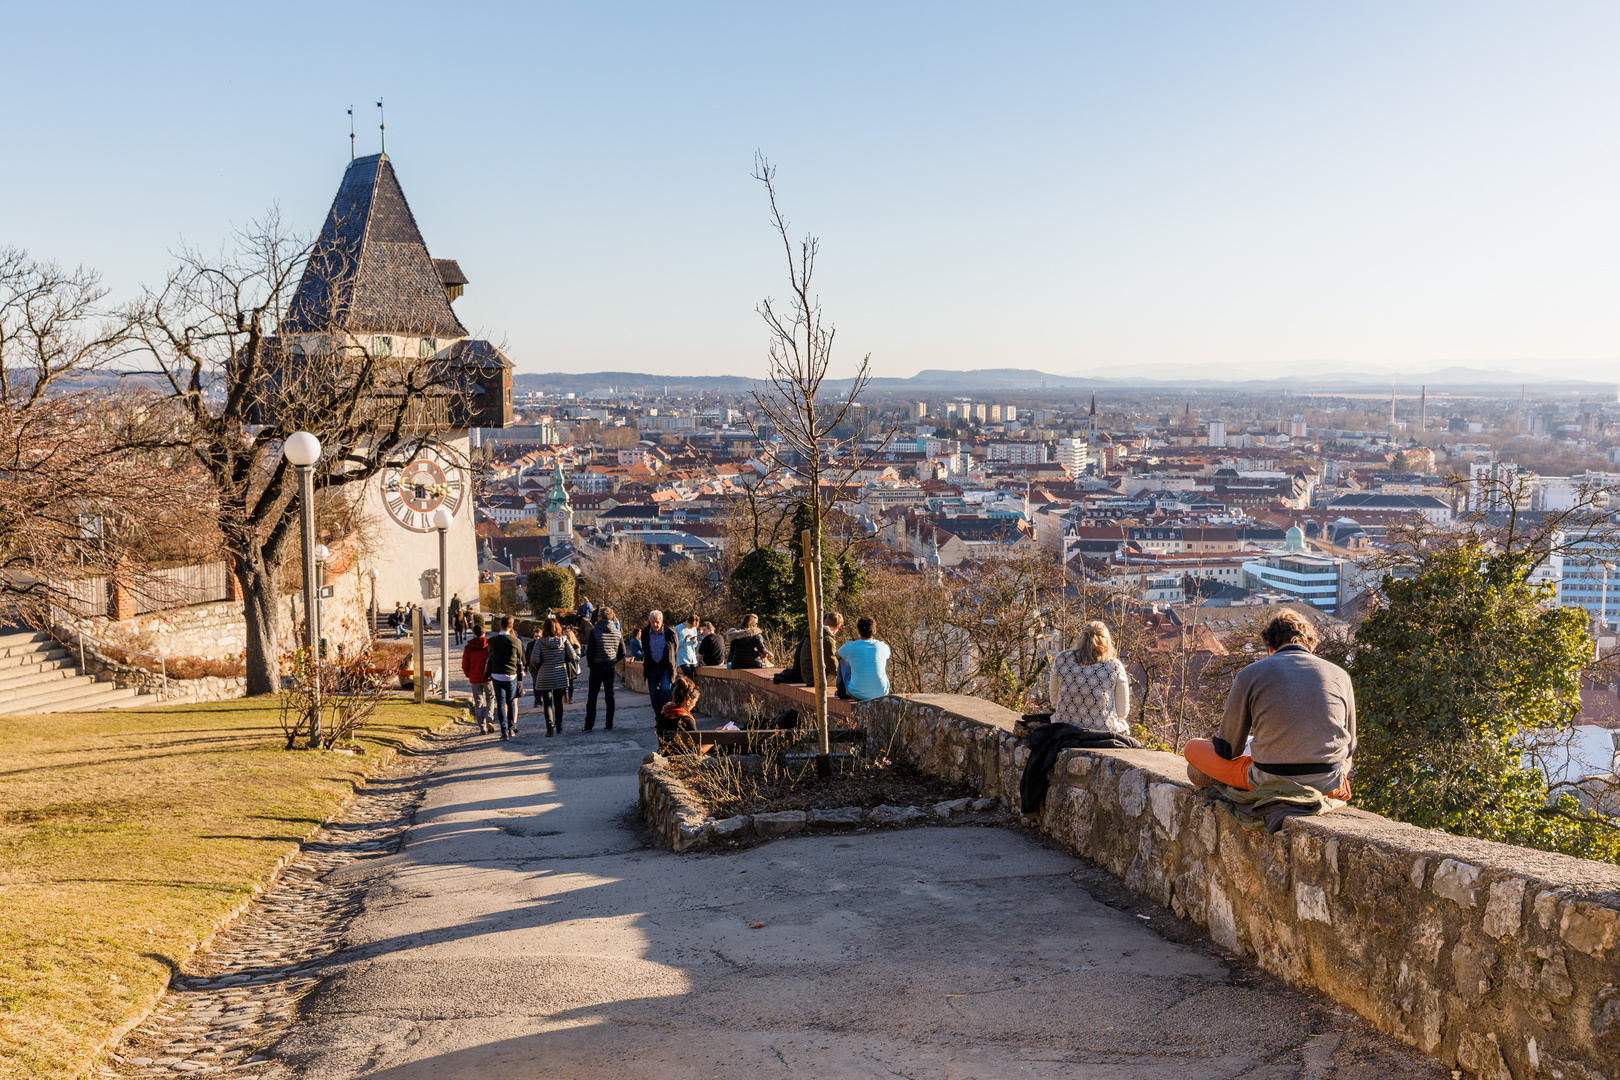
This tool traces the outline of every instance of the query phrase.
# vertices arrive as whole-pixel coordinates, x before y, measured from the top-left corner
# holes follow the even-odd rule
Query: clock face
[[[466,487],[465,475],[451,454],[437,444],[431,442],[414,451],[408,460],[402,456],[389,461],[381,473],[383,502],[390,517],[402,527],[419,532],[431,531],[431,516],[441,505],[456,515],[462,502]]]

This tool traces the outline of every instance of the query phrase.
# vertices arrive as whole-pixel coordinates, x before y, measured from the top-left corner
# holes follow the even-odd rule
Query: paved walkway
[[[357,1077],[505,1080],[674,1077],[1155,1078],[1439,1077],[1444,1072],[1375,1036],[1358,1021],[1214,953],[1164,911],[1138,906],[1059,848],[1015,829],[937,827],[786,839],[727,854],[677,856],[650,846],[634,817],[637,767],[654,740],[647,698],[622,692],[615,731],[579,732],[583,694],[569,710],[567,733],[548,739],[538,715],[522,717],[517,741],[467,733],[447,741],[413,825],[397,853],[336,868],[328,879],[366,896],[342,951],[269,1056],[308,1080]]]

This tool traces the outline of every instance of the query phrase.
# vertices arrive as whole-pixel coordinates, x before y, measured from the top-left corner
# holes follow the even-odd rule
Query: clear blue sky
[[[274,202],[303,230],[318,228],[349,155],[346,107],[355,106],[361,154],[377,149],[375,98],[387,99],[389,150],[434,255],[457,258],[472,281],[458,307],[466,324],[507,343],[520,369],[757,373],[766,342],[752,305],[782,290],[782,265],[750,167],[756,147],[775,160],[792,222],[823,239],[821,297],[840,330],[844,361],[870,350],[879,375],[907,376],[922,368],[1029,367],[1059,373],[1170,365],[1342,365],[1409,371],[1461,360],[1506,368],[1556,360],[1567,375],[1614,378],[1620,365],[1619,7],[1611,3],[814,4],[810,5],[10,4],[1,9],[7,30],[6,168],[0,170],[0,241],[101,269],[121,295],[162,275],[180,238],[211,248]]]

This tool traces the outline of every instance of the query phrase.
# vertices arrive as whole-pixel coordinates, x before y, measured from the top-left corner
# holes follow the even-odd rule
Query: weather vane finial
[[[355,160],[355,133],[353,115],[353,108],[351,103],[348,109],[348,114],[351,130],[350,134],[351,142],[351,162]]]
[[[379,126],[381,142],[381,150],[385,155],[386,151],[386,131],[385,116],[383,108],[383,100],[380,96],[376,104],[379,110]]]

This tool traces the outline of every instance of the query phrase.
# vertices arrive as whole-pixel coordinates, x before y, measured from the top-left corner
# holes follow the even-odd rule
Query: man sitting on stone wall
[[[1313,654],[1319,635],[1306,617],[1286,608],[1267,624],[1261,634],[1270,655],[1243,668],[1233,681],[1217,738],[1190,740],[1184,750],[1190,781],[1201,788],[1217,784],[1242,792],[1287,792],[1299,785],[1332,800],[1349,800],[1349,780],[1356,739],[1356,710],[1351,678],[1343,668]]]

